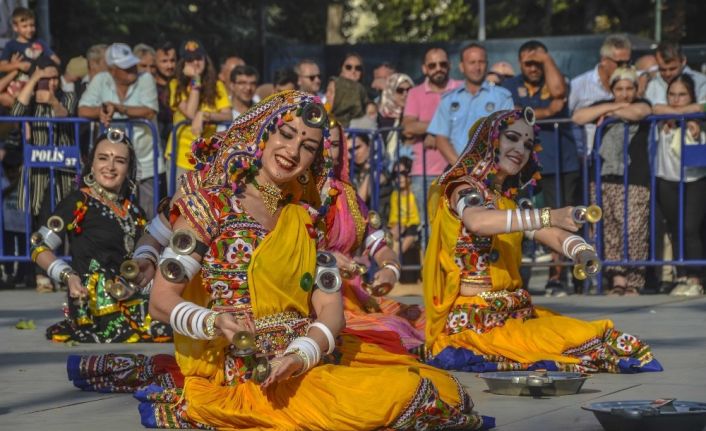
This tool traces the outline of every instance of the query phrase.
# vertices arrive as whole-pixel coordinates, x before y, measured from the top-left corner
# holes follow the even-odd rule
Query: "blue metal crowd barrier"
[[[29,168],[48,168],[53,182],[55,169],[75,168],[80,175],[79,127],[83,124],[91,124],[91,120],[78,118],[0,117],[0,123],[19,123],[25,166]],[[649,258],[645,260],[629,260],[627,222],[628,206],[624,204],[623,259],[613,261],[603,260],[603,265],[638,266],[675,265],[706,265],[706,260],[688,260],[684,258],[683,224],[684,214],[684,181],[679,182],[679,246],[674,259],[670,260],[657,259],[655,249],[655,155],[657,144],[657,123],[666,120],[677,120],[682,127],[682,179],[684,167],[706,166],[706,145],[684,145],[685,122],[692,119],[705,120],[705,114],[661,115],[650,116],[643,120],[650,123],[649,145],[650,161],[650,187],[652,191],[650,199],[650,249]],[[400,151],[404,144],[400,126],[372,130],[348,129],[351,155],[350,162],[351,178],[355,175],[355,144],[361,135],[367,135],[370,142],[371,172],[370,209],[378,209],[380,204],[380,183],[383,170],[395,164],[400,157]],[[74,146],[34,146],[25,134],[26,125],[38,122],[49,122],[49,141],[53,141],[54,128],[56,124],[73,124]],[[601,160],[598,153],[605,127],[616,120],[608,119],[597,128],[594,148],[590,155],[580,157],[580,168],[583,174],[583,204],[589,204],[589,169],[595,169],[596,203],[602,205],[601,180],[600,176]],[[158,173],[159,137],[156,127],[152,121],[141,119],[115,120],[114,123],[124,124],[128,135],[132,137],[135,124],[148,127],[153,137],[154,158],[153,163],[154,172]],[[0,262],[29,260],[29,235],[32,229],[31,217],[29,211],[25,215],[26,236],[25,241],[25,255],[5,255],[4,243],[0,243]],[[394,161],[387,160],[383,134],[397,132],[397,146]],[[554,125],[554,141],[543,145],[556,145],[560,150],[562,137],[559,128],[571,121],[568,119],[553,119],[539,122]],[[600,258],[604,258],[602,222],[598,222],[592,235]],[[176,157],[169,157],[169,195],[173,194],[176,177]],[[183,121],[174,125],[171,131],[173,142],[177,142],[179,128],[191,125],[189,121]],[[558,202],[562,206],[561,175],[556,175],[554,185]],[[424,170],[424,201],[417,204],[426,205],[428,188],[432,181]],[[159,199],[159,175],[153,175],[155,208]],[[561,151],[556,151],[555,172],[561,173]],[[625,202],[628,198],[628,172],[625,168],[624,178]],[[424,238],[428,238],[428,215],[423,211],[425,218],[423,222]],[[628,146],[624,144],[624,165],[628,165]],[[54,189],[50,188],[51,208],[55,205]],[[28,172],[24,171],[24,186],[29,188]],[[30,206],[28,189],[25,194],[25,206]],[[629,139],[627,125],[623,136],[625,141]],[[4,225],[4,214],[0,211],[0,224]],[[423,166],[426,167],[426,150],[423,154]],[[596,280],[601,289],[601,276]],[[401,206],[401,196],[396,205]],[[0,206],[4,198],[0,196]]]
[[[24,189],[24,254],[15,253],[7,256],[4,246],[6,232],[5,227],[5,209],[4,196],[0,192],[0,224],[3,228],[2,235],[0,239],[0,262],[25,262],[30,260],[30,249],[29,238],[36,226],[33,226],[30,205],[30,192],[29,169],[36,168],[49,168],[50,185],[54,183],[56,169],[75,169],[77,176],[81,175],[82,167],[80,125],[89,125],[96,122],[88,119],[75,117],[56,118],[42,117],[0,117],[0,123],[18,124],[24,168],[22,173]],[[55,128],[57,124],[69,124],[73,126],[73,145],[54,145],[42,146],[32,145],[32,138],[27,136],[27,129],[32,127],[33,123],[47,123],[48,142],[54,142]],[[161,157],[159,146],[159,137],[156,127],[152,121],[144,119],[132,119],[128,120],[114,120],[113,123],[124,125],[128,137],[132,138],[135,125],[143,125],[149,128],[153,141],[153,163],[154,173],[158,172],[158,158]],[[159,193],[159,180],[158,175],[154,175],[154,183],[153,203],[156,208],[160,198]],[[52,210],[56,207],[55,187],[49,187],[49,203]],[[101,125],[101,131],[105,128]]]
[[[671,115],[651,115],[641,121],[649,123],[648,148],[650,167],[650,195],[649,258],[644,260],[630,259],[629,254],[628,217],[629,181],[627,168],[629,164],[628,145],[623,145],[623,164],[624,168],[623,183],[625,192],[623,206],[623,247],[622,260],[604,260],[603,231],[603,223],[599,222],[596,226],[594,238],[598,254],[604,266],[661,266],[666,265],[689,266],[706,266],[706,259],[684,259],[684,180],[685,168],[692,167],[706,167],[706,145],[685,145],[686,121],[691,120],[706,120],[706,115],[702,113],[697,114]],[[678,236],[677,241],[679,245],[671,260],[657,259],[656,254],[656,222],[655,218],[656,210],[656,155],[658,144],[658,123],[668,120],[677,120],[681,129],[681,145],[680,178],[678,189]],[[602,198],[601,175],[601,168],[602,162],[599,151],[606,126],[620,122],[615,119],[607,119],[597,128],[592,159],[595,170],[596,203],[600,206],[605,205]],[[623,123],[624,131],[623,139],[624,143],[629,143],[629,123]],[[600,291],[602,287],[602,274],[598,273],[597,281]]]

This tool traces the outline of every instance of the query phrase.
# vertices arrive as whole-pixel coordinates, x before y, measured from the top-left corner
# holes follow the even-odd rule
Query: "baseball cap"
[[[132,52],[131,48],[127,45],[122,43],[114,43],[107,48],[105,54],[106,64],[109,66],[115,66],[121,69],[128,69],[138,64],[139,60]]]
[[[195,39],[187,39],[181,46],[179,54],[184,60],[189,61],[206,57],[207,53],[201,42]]]

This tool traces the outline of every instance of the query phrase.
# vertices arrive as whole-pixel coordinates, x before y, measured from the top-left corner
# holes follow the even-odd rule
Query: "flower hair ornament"
[[[439,177],[439,184],[446,184],[463,176],[469,175],[486,184],[489,188],[493,187],[495,176],[497,174],[500,150],[500,136],[505,129],[516,121],[523,121],[532,126],[536,135],[539,131],[539,126],[535,124],[535,113],[529,106],[522,109],[499,111],[478,120],[471,128],[469,132],[469,141],[457,161]],[[507,198],[515,199],[520,189],[526,192],[523,194],[531,194],[541,176],[541,167],[536,153],[541,151],[541,146],[536,142],[528,161],[519,174],[507,178],[502,185],[502,192]]]
[[[329,155],[330,141],[328,116],[323,105],[318,97],[296,90],[290,90],[274,94],[264,99],[235,120],[225,134],[218,134],[208,139],[198,139],[192,145],[193,158],[197,168],[204,171],[203,187],[231,187],[234,193],[242,193],[246,184],[253,183],[256,175],[261,166],[262,153],[271,134],[284,124],[299,116],[308,127],[323,129],[323,149],[317,155],[311,167],[304,173],[320,192],[329,177],[333,175],[333,163]],[[316,218],[328,209],[323,205],[318,208],[308,208]],[[292,187],[301,187],[298,181],[292,181],[298,185]],[[260,189],[266,186],[253,184]]]

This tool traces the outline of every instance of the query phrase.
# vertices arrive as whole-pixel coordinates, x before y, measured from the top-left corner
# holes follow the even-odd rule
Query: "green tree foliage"
[[[655,1],[635,0],[486,0],[486,38],[533,37],[544,35],[567,35],[618,32],[626,32],[648,37],[654,37]],[[349,18],[345,22],[344,34],[359,23],[356,19],[358,10],[374,15],[376,23],[364,36],[362,42],[419,42],[476,39],[478,31],[478,0],[345,0]],[[706,12],[706,1],[663,0],[663,39],[677,40],[686,43],[702,43],[706,38],[706,26],[699,24]]]
[[[124,42],[133,45],[140,42],[156,44],[162,41],[170,41],[176,45],[187,38],[196,38],[201,40],[214,60],[232,54],[239,54],[255,65],[261,60],[261,13],[263,13],[268,43],[284,39],[288,41],[323,44],[325,39],[326,0],[307,0],[307,7],[302,8],[300,2],[284,0],[112,0],[62,0],[50,3],[51,27],[54,43],[59,53],[66,57],[81,54],[91,45],[98,43]]]

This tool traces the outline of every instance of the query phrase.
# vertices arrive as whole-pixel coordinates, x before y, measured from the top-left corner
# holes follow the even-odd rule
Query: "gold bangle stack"
[[[545,207],[541,209],[540,219],[541,221],[542,228],[548,228],[552,226],[551,221],[551,212],[550,214],[551,209],[549,207]]]
[[[38,255],[45,251],[48,251],[49,249],[47,246],[41,245],[33,249],[31,253],[31,261],[36,262]]]

